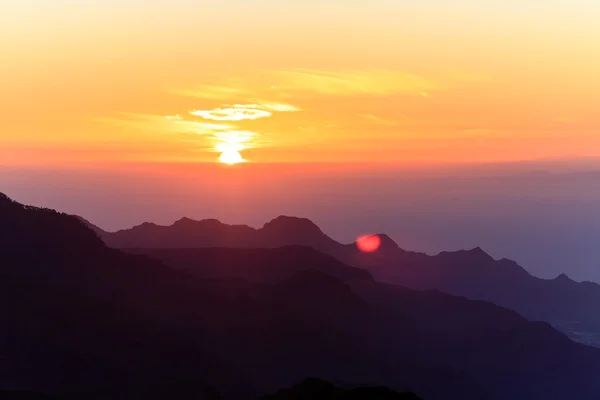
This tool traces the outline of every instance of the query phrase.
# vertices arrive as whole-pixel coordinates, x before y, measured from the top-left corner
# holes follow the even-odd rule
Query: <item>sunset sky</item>
[[[369,162],[420,163],[502,161],[600,156],[600,45],[600,2],[589,0],[422,1],[386,0],[222,0],[218,1],[164,0],[19,0],[0,3],[0,88],[0,165],[67,165],[85,163],[143,162],[215,162],[223,151],[238,151],[249,162]]]

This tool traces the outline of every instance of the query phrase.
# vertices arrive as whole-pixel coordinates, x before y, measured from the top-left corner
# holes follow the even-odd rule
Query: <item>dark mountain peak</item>
[[[190,224],[194,224],[200,222],[186,217],[182,217],[173,224],[175,225]]]
[[[315,247],[321,249],[322,246],[337,244],[333,240],[326,236],[318,226],[310,220],[305,218],[292,217],[288,216],[280,216],[265,224],[259,231],[259,235],[271,245],[306,245]]]
[[[480,247],[478,246],[470,250],[468,250],[468,252],[474,255],[476,255],[490,258],[491,260],[491,256],[490,256]]]
[[[323,233],[319,227],[315,223],[310,220],[306,218],[302,218],[290,216],[284,216],[282,215],[272,220],[264,225],[263,228],[264,230],[275,231],[284,230],[300,232],[304,233],[321,234]]]
[[[497,265],[505,271],[509,272],[515,275],[526,277],[531,277],[531,275],[521,266],[515,261],[505,258],[501,258],[503,259],[498,260]]]
[[[492,257],[487,253],[480,247],[479,246],[467,251],[466,251],[471,261],[481,263],[481,264],[494,263],[495,261],[493,257]]]
[[[384,250],[391,249],[389,250],[394,250],[399,248],[398,244],[386,234],[378,234],[375,236],[378,236],[380,240],[380,249]]]
[[[12,251],[18,251],[26,248],[31,250],[28,255],[41,257],[45,251],[82,253],[88,251],[92,252],[104,248],[104,244],[97,234],[83,224],[81,220],[75,217],[49,209],[26,206],[12,200],[3,194],[0,200],[0,248]]]
[[[216,219],[207,219],[197,220],[191,219],[187,217],[183,217],[175,222],[173,225],[175,227],[204,227],[208,228],[219,227],[226,225],[220,221]]]
[[[200,234],[212,236],[213,235],[231,235],[231,239],[237,235],[248,235],[254,233],[255,229],[245,225],[232,225],[226,224],[217,219],[212,218],[199,220],[195,220],[185,217],[184,217],[174,223],[171,227],[176,230],[178,234],[188,234],[195,235]],[[226,243],[229,245],[232,243]]]
[[[147,222],[143,222],[140,224],[136,226],[138,227],[145,226],[149,227],[154,226],[159,226],[153,222],[145,221]]]
[[[3,193],[0,192],[0,202],[12,202],[12,201],[8,196]]]
[[[458,252],[464,254],[468,256],[471,260],[475,261],[484,262],[491,262],[495,261],[489,254],[485,252],[482,248],[478,246],[470,250],[466,250],[462,252]]]
[[[476,247],[470,250],[461,250],[453,252],[447,252],[447,251],[439,253],[436,257],[439,259],[455,264],[456,263],[468,265],[473,266],[490,264],[496,261],[488,254],[484,250],[479,247]]]
[[[565,273],[561,273],[561,274],[557,276],[554,280],[554,281],[561,282],[573,282]]]
[[[138,227],[144,227],[146,228],[155,227],[159,226],[155,223],[151,222],[143,222],[143,223],[137,226]]]

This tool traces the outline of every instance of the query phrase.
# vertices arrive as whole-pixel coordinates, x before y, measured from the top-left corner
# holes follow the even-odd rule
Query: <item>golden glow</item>
[[[3,61],[0,66],[0,164],[99,162],[215,162],[215,153],[235,152],[253,162],[385,162],[396,163],[491,162],[547,158],[600,156],[600,116],[595,105],[600,104],[600,52],[598,47],[600,2],[579,0],[539,3],[541,7],[524,7],[518,1],[492,2],[426,0],[422,2],[380,1],[300,1],[275,2],[270,0],[203,2],[178,0],[139,2],[108,0],[95,6],[72,0],[34,1],[0,1],[0,37],[11,38],[0,42]]]
[[[228,164],[233,164],[243,162],[245,161],[239,152],[248,148],[253,147],[256,134],[252,132],[244,131],[229,131],[225,132],[218,132],[214,134],[213,139],[216,142],[215,151],[222,152],[218,161]]]
[[[221,162],[226,164],[231,165],[243,162],[244,161],[242,157],[239,152],[231,149],[230,150],[226,150],[220,155],[219,160]]]

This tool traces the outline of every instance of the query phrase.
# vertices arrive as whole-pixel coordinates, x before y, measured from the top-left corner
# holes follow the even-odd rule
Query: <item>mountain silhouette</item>
[[[10,222],[0,225],[0,291],[3,297],[0,306],[2,356],[0,360],[0,389],[33,392],[86,399],[103,398],[136,399],[201,398],[211,386],[226,399],[255,398],[314,376],[342,387],[385,387],[402,392],[411,391],[429,400],[514,399],[597,399],[600,393],[597,373],[600,369],[600,350],[577,344],[547,324],[530,322],[513,311],[485,302],[455,297],[436,291],[417,291],[368,279],[350,279],[330,271],[355,271],[326,256],[305,247],[282,248],[278,255],[255,256],[263,263],[274,263],[258,271],[268,271],[303,256],[306,269],[290,269],[277,279],[249,281],[238,277],[200,278],[184,270],[171,268],[154,259],[109,248],[80,220],[57,212],[27,207],[0,197],[0,220]],[[219,253],[226,259],[231,249],[213,249],[208,263],[219,266]],[[325,259],[339,264],[328,272]]]
[[[277,248],[287,245],[300,245],[309,246],[319,249],[326,246],[335,246],[337,243],[322,232],[320,228],[308,219],[280,216],[264,225],[261,229],[256,229],[243,225],[230,225],[224,224],[214,219],[208,219],[196,221],[184,217],[170,226],[162,226],[151,223],[145,223],[127,230],[122,230],[115,233],[108,233],[82,219],[91,228],[98,233],[109,246],[119,248],[178,248],[211,247]]]
[[[23,206],[0,195],[0,292],[2,296],[0,303],[0,343],[2,350],[0,361],[0,388],[10,392],[12,396],[26,396],[30,392],[73,398],[166,398],[157,396],[168,382],[175,382],[187,395],[180,398],[196,398],[208,384],[217,386],[225,393],[251,392],[255,390],[236,369],[212,355],[173,326],[163,323],[175,315],[166,309],[175,309],[177,301],[202,301],[202,296],[185,292],[187,278],[143,257],[130,256],[106,247],[96,234],[75,218],[49,210]]]
[[[549,322],[570,335],[573,339],[600,346],[600,315],[595,311],[600,304],[600,285],[589,282],[578,283],[564,276],[551,280],[534,277],[515,262],[507,259],[495,260],[480,248],[450,252],[443,252],[434,256],[404,250],[385,234],[380,234],[381,244],[379,249],[372,253],[362,253],[352,244],[342,244],[335,241],[322,232],[314,223],[307,219],[280,216],[259,229],[243,226],[231,226],[208,220],[195,222],[188,220],[184,227],[178,223],[171,226],[162,226],[146,224],[127,230],[112,233],[102,232],[101,237],[109,246],[153,255],[174,267],[183,267],[181,257],[164,249],[223,247],[246,248],[273,248],[299,245],[308,246],[334,257],[346,264],[368,270],[375,279],[416,289],[435,289],[476,300],[486,300],[515,310],[529,319]],[[194,262],[194,256],[188,252],[186,271]]]
[[[165,249],[129,249],[128,253],[139,254],[144,254],[162,261],[172,267],[183,270],[201,278],[231,278],[244,279],[250,281],[275,284],[290,277],[295,273],[309,268],[313,268],[345,281],[362,280],[373,280],[371,274],[363,269],[348,266],[331,256],[317,251],[311,247],[301,246],[286,246],[278,248],[259,249],[239,248],[213,248]]]
[[[40,393],[21,391],[0,391],[0,399],[7,400],[57,400],[55,397]]]
[[[260,397],[259,400],[420,400],[420,398],[412,393],[399,393],[384,387],[369,387],[349,389],[342,389],[328,382],[317,379],[308,379],[289,389],[284,389],[273,394]]]

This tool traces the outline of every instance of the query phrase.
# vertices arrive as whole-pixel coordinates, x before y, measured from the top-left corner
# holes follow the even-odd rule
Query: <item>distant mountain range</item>
[[[444,252],[434,256],[402,250],[388,235],[380,234],[381,245],[378,251],[368,254],[360,252],[354,244],[341,244],[324,234],[320,228],[308,219],[280,216],[258,229],[242,225],[227,225],[215,220],[194,221],[185,217],[170,226],[161,226],[149,223],[113,233],[106,232],[85,221],[109,246],[133,252],[151,255],[174,267],[193,271],[197,262],[194,251],[169,251],[165,249],[183,249],[221,247],[246,248],[276,248],[284,246],[308,246],[334,257],[346,264],[366,269],[379,281],[397,284],[416,289],[437,289],[444,292],[478,300],[486,300],[511,309],[530,319],[549,322],[576,340],[587,344],[600,346],[600,315],[597,311],[600,306],[600,285],[590,282],[575,282],[563,274],[552,280],[541,279],[533,276],[515,262],[507,259],[495,260],[479,248],[466,251]]]
[[[144,255],[130,254],[106,246],[95,233],[74,217],[48,210],[23,206],[0,194],[0,349],[0,391],[34,392],[69,399],[196,399],[219,392],[225,399],[253,399],[315,376],[342,388],[386,386],[401,393],[411,391],[428,400],[564,399],[595,400],[600,396],[600,350],[575,343],[546,323],[529,321],[513,311],[482,301],[474,301],[433,291],[417,291],[373,280],[371,276],[307,247],[289,247],[276,250],[244,249],[213,249],[200,251],[198,269],[207,273],[173,268]],[[247,264],[255,273],[239,272]]]

